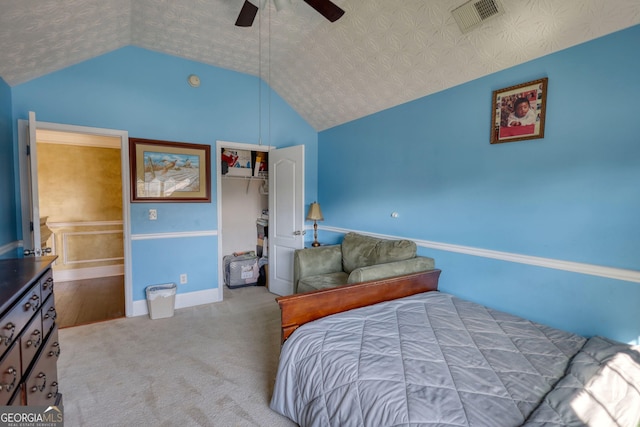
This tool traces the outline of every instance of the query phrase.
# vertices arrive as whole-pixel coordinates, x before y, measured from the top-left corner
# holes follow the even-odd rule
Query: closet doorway
[[[258,241],[258,228],[260,223],[261,230],[268,230],[269,213],[269,198],[268,194],[269,178],[267,168],[268,146],[246,144],[218,141],[216,148],[216,157],[218,161],[218,177],[219,251],[221,258],[236,253],[253,251],[259,259],[268,256],[268,250],[265,245],[264,236]],[[256,159],[263,159],[260,163],[264,165],[262,172],[255,165]],[[232,158],[238,167],[227,167]],[[224,284],[224,272],[220,284]],[[224,262],[219,265],[224,271]],[[225,168],[221,166],[225,161]]]
[[[223,257],[237,251],[245,251],[244,247],[251,248],[258,245],[259,232],[256,220],[261,214],[261,208],[268,207],[268,242],[263,242],[263,249],[268,257],[267,264],[267,289],[277,295],[288,295],[293,293],[293,251],[304,247],[304,186],[304,144],[277,149],[267,146],[217,141],[215,158],[217,163],[218,251],[218,300],[223,300],[225,267]],[[221,164],[222,152],[226,149],[251,151],[268,153],[267,182],[262,177],[238,179],[230,177],[223,177]],[[223,183],[226,187],[227,179],[234,189],[231,195],[223,190]],[[244,218],[241,224],[236,221],[239,216]],[[255,198],[256,190],[260,198]]]

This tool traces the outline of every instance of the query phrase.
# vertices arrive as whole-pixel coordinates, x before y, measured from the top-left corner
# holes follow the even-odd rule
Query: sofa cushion
[[[407,240],[389,240],[376,238],[355,233],[348,233],[344,238],[342,244],[342,259],[344,271],[349,274],[355,269],[383,263],[405,260],[416,257],[417,247],[414,241]]]
[[[297,282],[302,277],[313,276],[321,274],[334,273],[343,271],[342,262],[342,253],[340,245],[328,245],[314,248],[299,249],[294,251],[294,281]]]
[[[319,274],[321,275],[310,276],[299,279],[297,287],[296,293],[302,293],[339,286],[347,284],[348,276],[345,272],[338,272],[337,273]]]
[[[393,277],[431,270],[435,269],[435,262],[433,258],[418,256],[417,257],[405,260],[380,264],[359,268],[352,271],[347,280],[348,283],[356,283]]]

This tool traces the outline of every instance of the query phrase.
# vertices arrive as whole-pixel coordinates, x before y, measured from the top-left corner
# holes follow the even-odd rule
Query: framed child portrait
[[[491,144],[543,138],[544,132],[548,77],[537,80],[497,90],[493,92],[491,128]]]

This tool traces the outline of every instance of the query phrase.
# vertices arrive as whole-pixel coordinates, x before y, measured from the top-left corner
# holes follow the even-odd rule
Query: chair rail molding
[[[345,234],[349,232],[354,232],[375,237],[393,239],[409,239],[414,241],[416,245],[421,247],[476,256],[554,269],[602,277],[631,282],[640,283],[640,271],[610,267],[598,265],[553,259],[479,248],[424,240],[414,239],[410,237],[386,235],[328,226],[318,226],[321,230]]]
[[[183,232],[161,233],[137,234],[132,235],[132,240],[149,240],[158,239],[181,238],[197,237],[210,236],[218,236],[218,230],[206,230],[204,231],[187,231]]]
[[[0,246],[0,256],[1,256],[11,251],[13,251],[20,247],[22,247],[22,241],[15,241],[4,245]]]

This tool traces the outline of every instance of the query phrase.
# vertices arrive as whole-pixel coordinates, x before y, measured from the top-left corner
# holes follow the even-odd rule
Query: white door
[[[304,247],[304,146],[300,145],[269,151],[269,158],[269,258],[269,291],[279,295],[289,295],[293,293],[293,251]]]
[[[19,131],[23,134],[19,144],[20,154],[20,167],[21,183],[23,242],[24,254],[29,255],[41,256],[52,251],[50,248],[42,248],[41,243],[40,222],[37,169],[36,130],[36,118],[34,112],[29,112],[29,118],[27,126],[22,126]]]

